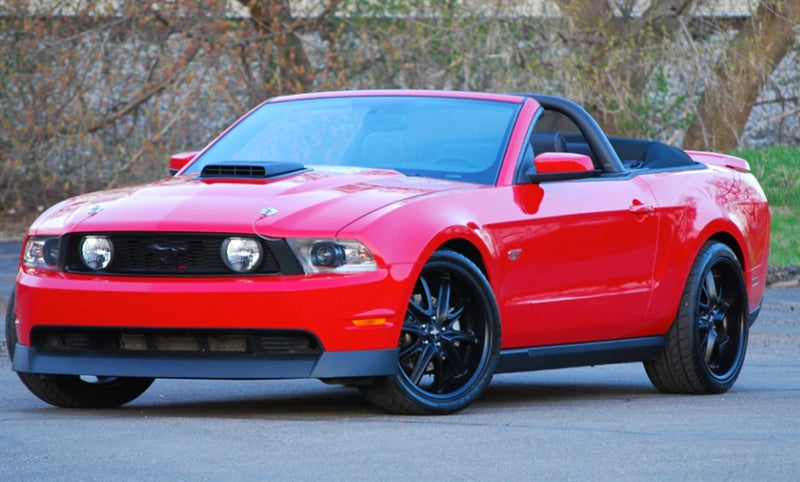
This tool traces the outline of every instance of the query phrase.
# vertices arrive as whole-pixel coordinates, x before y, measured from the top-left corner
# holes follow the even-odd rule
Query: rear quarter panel
[[[679,302],[693,262],[704,243],[711,239],[720,240],[731,246],[742,262],[751,311],[759,306],[764,293],[768,260],[770,214],[766,198],[763,191],[752,174],[713,165],[701,170],[669,171],[640,175],[654,193],[660,218],[659,242],[654,275],[654,294],[648,312],[648,318],[655,318],[664,331],[668,329],[677,312]]]

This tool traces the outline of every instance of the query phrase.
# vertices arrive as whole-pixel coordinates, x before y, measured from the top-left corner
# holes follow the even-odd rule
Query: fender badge
[[[270,207],[266,207],[259,212],[260,215],[265,216],[273,216],[277,214],[278,210],[274,208]]]
[[[517,261],[519,258],[521,254],[522,250],[520,249],[514,249],[507,252],[510,261]]]
[[[92,216],[100,212],[104,209],[101,205],[96,205],[92,207],[88,210],[89,217],[90,216]]]

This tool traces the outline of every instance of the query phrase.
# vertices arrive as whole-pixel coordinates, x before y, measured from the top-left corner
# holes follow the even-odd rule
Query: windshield
[[[488,184],[493,184],[496,180],[508,137],[519,108],[518,104],[489,100],[402,96],[359,97],[303,99],[264,104],[232,129],[214,144],[187,169],[187,173],[199,172],[205,166],[211,164],[241,164],[249,162],[297,162],[309,167],[317,165],[351,166],[394,169],[405,174]]]

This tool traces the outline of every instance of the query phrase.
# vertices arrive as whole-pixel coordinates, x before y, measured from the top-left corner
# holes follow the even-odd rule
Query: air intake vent
[[[305,168],[302,164],[291,162],[255,162],[257,163],[237,164],[232,163],[220,164],[213,164],[205,166],[201,172],[201,178],[268,178],[280,176],[304,170]]]
[[[322,348],[316,338],[308,332],[283,330],[235,330],[193,329],[180,330],[170,329],[141,329],[127,328],[121,329],[36,326],[31,333],[31,344],[38,350],[50,353],[98,353],[142,355],[157,355],[181,353],[197,353],[211,356],[215,354],[234,354],[306,355],[322,353]]]

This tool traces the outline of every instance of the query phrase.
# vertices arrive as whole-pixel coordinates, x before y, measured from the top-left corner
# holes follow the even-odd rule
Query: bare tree
[[[697,113],[684,138],[684,147],[720,151],[729,151],[739,146],[743,130],[754,105],[770,74],[795,44],[800,24],[800,0],[762,0],[756,11],[731,42],[707,82],[697,108]]]
[[[680,34],[679,24],[690,13],[694,0],[677,0],[651,1],[648,7],[640,14],[634,11],[635,1],[613,2],[606,0],[557,0],[565,21],[561,36],[569,47],[569,66],[576,72],[582,99],[608,132],[615,135],[624,134],[626,130],[620,118],[629,109],[631,102],[636,102],[642,97],[653,70],[663,62],[661,52]]]

